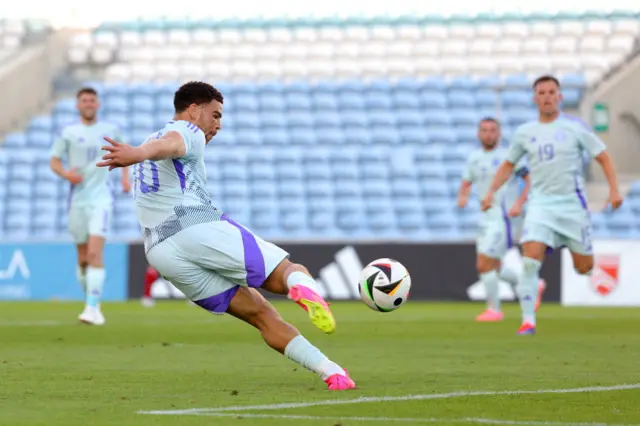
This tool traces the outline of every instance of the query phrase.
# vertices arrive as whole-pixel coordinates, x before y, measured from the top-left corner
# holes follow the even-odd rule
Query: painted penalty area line
[[[258,414],[218,412],[209,412],[207,413],[191,413],[191,415],[202,416],[227,417],[265,419],[302,420],[352,421],[369,422],[396,422],[419,423],[436,423],[440,424],[451,423],[462,423],[496,425],[533,426],[640,426],[640,425],[616,424],[585,422],[567,422],[545,421],[528,421],[475,418],[470,417],[453,419],[441,418],[413,418],[401,417],[397,418],[391,417],[363,417],[357,416],[349,417],[327,416],[296,415]]]
[[[273,410],[302,408],[318,406],[345,405],[375,402],[407,401],[418,400],[446,399],[477,396],[523,395],[542,394],[559,394],[601,392],[640,389],[640,384],[622,384],[624,385],[587,387],[563,389],[518,390],[510,391],[468,391],[447,393],[398,396],[368,397],[361,397],[353,399],[339,399],[319,401],[301,402],[258,405],[252,405],[210,408],[196,408],[180,410],[168,410],[138,411],[138,414],[165,415],[182,415],[206,413],[237,412],[256,410]]]

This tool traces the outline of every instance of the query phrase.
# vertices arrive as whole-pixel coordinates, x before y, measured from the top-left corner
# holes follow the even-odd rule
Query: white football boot
[[[105,319],[99,308],[89,307],[91,306],[86,306],[83,312],[78,317],[79,321],[85,324],[94,325],[105,325]]]

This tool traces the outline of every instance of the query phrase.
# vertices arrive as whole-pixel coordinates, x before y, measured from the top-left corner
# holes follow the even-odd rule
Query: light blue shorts
[[[571,252],[586,255],[593,255],[592,240],[592,226],[589,213],[580,203],[559,203],[555,205],[530,205],[526,214],[521,242],[542,242],[548,247],[548,251],[563,247],[567,247]]]
[[[509,217],[504,210],[501,217],[490,218],[483,220],[479,227],[480,231],[476,241],[476,250],[478,254],[482,254],[493,259],[500,259],[505,256],[508,250],[513,247],[521,231],[523,218],[521,217]]]
[[[106,238],[110,230],[112,214],[112,207],[108,205],[82,206],[75,206],[71,205],[68,216],[68,230],[72,238],[76,244],[85,244],[90,236],[96,236]]]
[[[151,248],[147,253],[147,259],[150,265],[157,269],[160,274],[193,301],[208,311],[215,313],[225,313],[240,286],[256,288],[261,287],[266,279],[281,262],[289,257],[289,253],[277,246],[258,237],[246,228],[223,215],[223,219],[194,225],[184,229]]]

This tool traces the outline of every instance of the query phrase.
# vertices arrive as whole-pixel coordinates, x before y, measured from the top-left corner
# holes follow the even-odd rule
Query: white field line
[[[478,396],[519,395],[544,394],[565,394],[572,393],[605,392],[625,390],[640,389],[640,384],[624,384],[624,385],[590,387],[563,389],[524,390],[506,391],[470,391],[434,394],[411,395],[405,396],[361,397],[353,399],[339,399],[319,401],[301,402],[273,404],[209,408],[196,408],[180,410],[139,411],[138,414],[177,415],[224,412],[237,412],[253,410],[274,410],[300,408],[319,406],[346,405],[373,402],[402,401],[420,400],[443,399]]]
[[[640,425],[629,425],[586,422],[567,422],[545,421],[530,421],[506,420],[479,418],[462,418],[454,419],[438,418],[374,417],[348,417],[326,416],[296,415],[288,415],[233,413],[209,412],[207,413],[191,413],[191,415],[204,416],[269,419],[298,420],[316,420],[339,421],[380,422],[433,423],[443,424],[448,423],[465,423],[495,425],[538,426],[640,426]]]

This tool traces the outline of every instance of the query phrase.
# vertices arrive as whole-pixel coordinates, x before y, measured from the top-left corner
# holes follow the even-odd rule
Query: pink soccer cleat
[[[293,285],[289,292],[288,297],[308,312],[310,319],[314,325],[325,333],[330,334],[334,332],[336,327],[336,321],[326,301],[314,291],[307,287],[302,285]]]
[[[522,325],[519,329],[517,333],[517,334],[522,335],[534,335],[536,332],[536,326],[530,323],[526,322],[522,324]]]
[[[327,378],[325,382],[328,386],[328,390],[333,391],[340,391],[345,390],[354,389],[356,386],[355,382],[350,378],[348,374],[345,369],[345,375],[339,374],[335,374]]]
[[[504,316],[505,315],[501,312],[496,311],[490,308],[485,311],[476,317],[476,321],[479,322],[495,322],[502,321]]]
[[[546,282],[544,279],[540,279],[539,282],[537,298],[535,306],[535,311],[537,312],[541,303],[543,294],[546,288]]]

